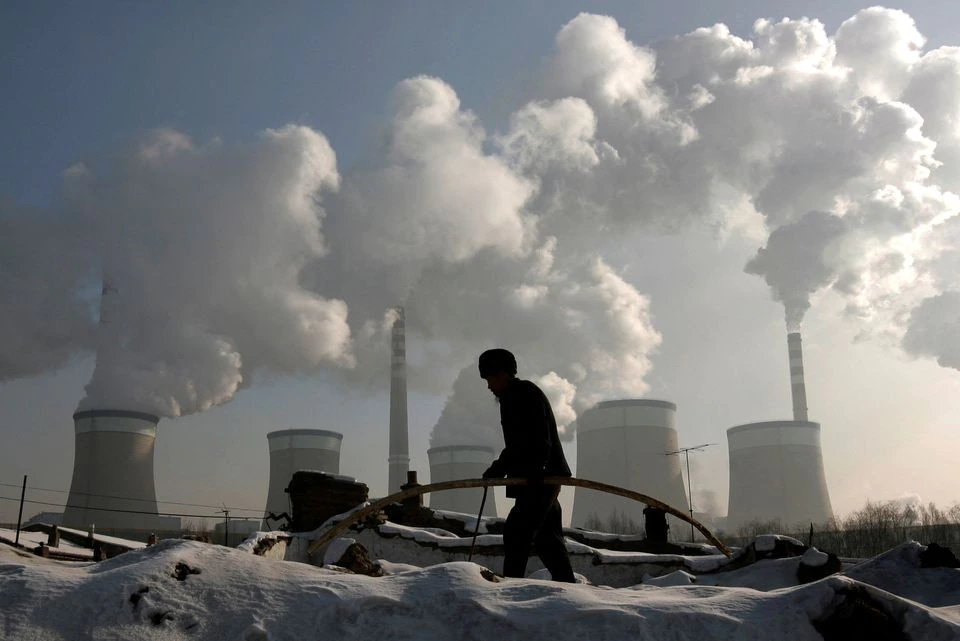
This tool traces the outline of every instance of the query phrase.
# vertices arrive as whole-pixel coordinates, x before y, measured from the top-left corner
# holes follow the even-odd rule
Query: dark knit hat
[[[517,363],[515,357],[510,351],[500,348],[496,348],[485,351],[479,356],[479,370],[481,378],[486,378],[491,375],[504,372],[515,376],[517,372]]]

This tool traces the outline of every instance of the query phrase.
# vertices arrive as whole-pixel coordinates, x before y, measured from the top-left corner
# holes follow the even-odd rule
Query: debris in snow
[[[171,576],[172,576],[179,581],[184,581],[190,575],[197,575],[201,573],[200,568],[193,568],[181,561],[177,563]]]
[[[143,597],[143,595],[149,592],[149,587],[145,586],[139,589],[135,592],[131,594],[129,598],[129,602],[136,608],[140,601]]]
[[[329,544],[324,553],[323,560],[323,565],[332,565],[336,564],[351,545],[356,544],[356,540],[352,538],[341,537],[334,540]]]
[[[872,641],[910,641],[911,637],[905,633],[903,623],[885,608],[883,603],[872,597],[869,590],[863,586],[852,586],[848,589],[838,591],[836,600],[829,607],[827,615],[814,621],[813,625],[826,641],[848,641],[852,639],[868,639]]]
[[[838,572],[842,570],[842,564],[839,558],[833,553],[824,553],[812,547],[804,551],[797,569],[797,578],[800,584],[805,584],[821,579]]]
[[[332,565],[348,570],[353,573],[376,577],[383,576],[384,572],[380,566],[370,560],[368,553],[365,547],[355,542],[353,542],[346,546],[339,558]]]
[[[935,568],[939,567],[950,568],[956,568],[960,567],[960,562],[950,548],[941,546],[934,542],[928,545],[919,555],[921,568]]]

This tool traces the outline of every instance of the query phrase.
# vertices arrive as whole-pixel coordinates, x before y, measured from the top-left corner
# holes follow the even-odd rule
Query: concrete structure
[[[405,349],[405,322],[404,309],[399,306],[392,331],[391,379],[388,466],[388,494],[397,493],[406,481],[409,462],[408,428]]]
[[[577,437],[577,477],[607,483],[646,494],[683,511],[689,510],[682,477],[679,456],[666,454],[678,451],[678,437],[675,418],[677,405],[668,401],[644,399],[628,399],[602,402],[581,414],[578,420]],[[576,488],[572,517],[572,526],[583,527],[593,515],[605,523],[616,513],[622,518],[630,519],[642,530],[644,505],[628,499],[581,488]],[[681,536],[677,528],[680,521],[671,518],[671,526],[676,536]]]
[[[64,526],[86,530],[92,525],[100,532],[122,532],[129,535],[167,530],[174,527],[179,531],[179,519],[159,519],[154,480],[154,447],[158,417],[144,413],[124,410],[104,409],[75,412],[73,416],[75,427],[75,454],[73,474],[69,496],[62,522]]]
[[[832,518],[832,510],[823,466],[820,441],[820,424],[807,421],[770,421],[737,426],[727,430],[729,453],[729,503],[726,528],[732,532],[748,522],[778,520],[783,527],[800,526],[806,527],[811,523],[820,524]]]
[[[803,364],[801,334],[798,332],[788,333],[788,350],[793,410],[793,421],[808,421],[808,416]]]
[[[303,470],[311,470],[324,472],[330,474],[339,474],[340,466],[340,454],[343,436],[339,433],[325,430],[311,429],[289,429],[267,433],[270,457],[270,476],[265,516],[271,512],[278,515],[285,512],[292,516],[288,495],[285,491],[296,471]],[[274,527],[276,523],[272,522],[267,526]]]
[[[481,446],[455,445],[428,449],[430,469],[430,483],[467,479],[481,478],[485,470],[490,466],[496,455],[492,448]],[[428,496],[430,508],[476,515],[479,511],[483,492],[482,488],[471,488],[432,493]],[[484,516],[497,516],[494,491],[489,491],[483,512]]]

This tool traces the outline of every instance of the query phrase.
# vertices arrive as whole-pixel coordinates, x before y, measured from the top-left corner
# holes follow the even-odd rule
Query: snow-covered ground
[[[685,583],[682,576],[625,589],[559,584],[534,579],[490,580],[491,575],[474,563],[452,562],[421,569],[395,564],[384,564],[394,574],[376,579],[298,563],[270,560],[239,550],[198,542],[170,540],[102,562],[68,564],[34,557],[0,545],[0,635],[4,639],[30,641],[85,639],[111,640],[200,639],[215,641],[268,641],[320,639],[471,639],[524,640],[672,639],[676,641],[722,639],[821,640],[813,622],[829,615],[858,586],[901,622],[910,640],[960,639],[960,570],[920,569],[914,564],[920,546],[909,544],[850,570],[850,576],[835,576],[804,586],[766,591]],[[858,581],[897,578],[917,600],[907,600]],[[754,572],[759,563],[728,574]]]

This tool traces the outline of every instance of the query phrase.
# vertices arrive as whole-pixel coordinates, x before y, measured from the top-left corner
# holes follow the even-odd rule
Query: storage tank
[[[289,499],[285,491],[296,471],[303,470],[321,471],[330,474],[340,474],[340,454],[343,435],[337,432],[315,429],[289,429],[267,433],[270,457],[270,479],[265,514],[273,513],[278,515],[285,512],[290,514]],[[275,527],[276,521],[265,523],[266,527]]]
[[[668,401],[648,399],[607,400],[582,413],[577,422],[577,477],[614,485],[642,493],[664,502],[683,512],[689,509],[682,477],[679,456],[667,454],[678,450],[678,435],[676,427],[676,405]],[[616,514],[621,518],[631,520],[642,529],[644,505],[632,500],[578,487],[575,492],[571,525],[583,528],[593,516],[606,523]],[[671,517],[671,526],[675,529],[679,521]]]
[[[732,531],[752,521],[779,521],[781,526],[787,528],[799,525],[805,528],[811,523],[820,524],[832,518],[832,510],[823,466],[820,439],[820,425],[814,422],[781,420],[740,425],[727,430],[729,453],[729,496],[727,529]]]
[[[431,483],[456,480],[481,478],[483,473],[490,465],[495,457],[495,451],[491,448],[483,446],[461,445],[434,447],[428,450]],[[483,492],[482,488],[471,488],[437,492],[429,495],[430,508],[475,515],[479,512]],[[493,517],[497,516],[494,493],[491,489],[488,494],[482,515]]]
[[[63,526],[87,530],[92,525],[100,532],[122,532],[129,535],[138,532],[154,532],[171,527],[171,519],[159,519],[154,479],[154,449],[158,417],[147,413],[114,409],[96,409],[75,412],[73,416],[75,427],[75,455],[72,481],[63,519]]]

